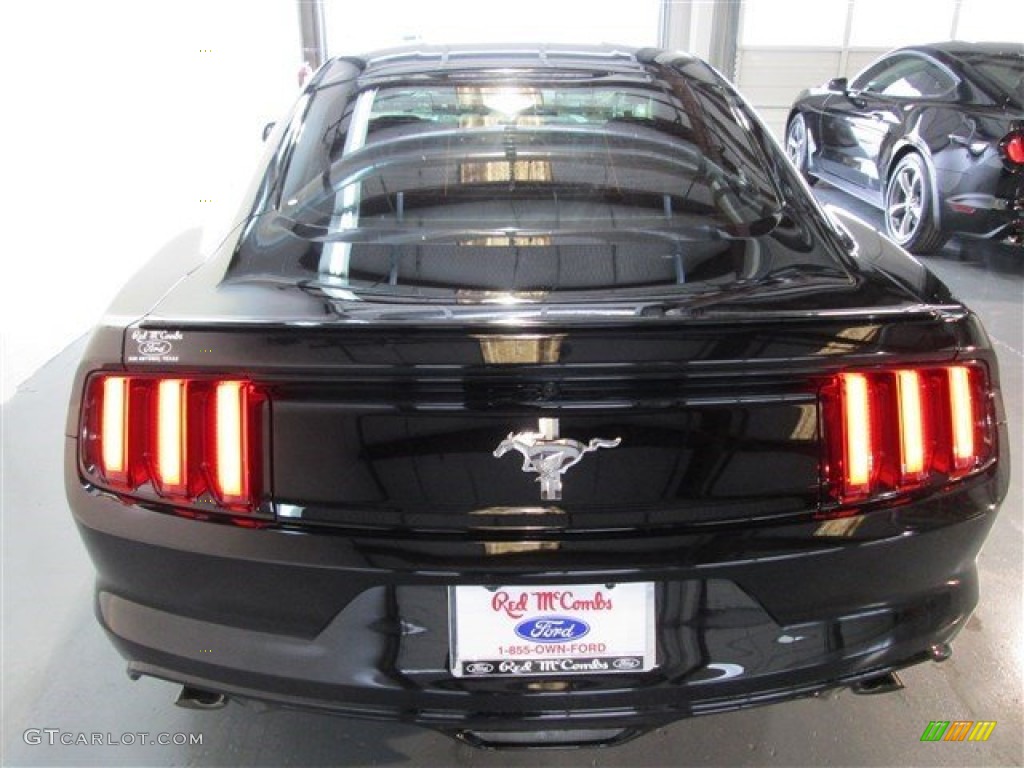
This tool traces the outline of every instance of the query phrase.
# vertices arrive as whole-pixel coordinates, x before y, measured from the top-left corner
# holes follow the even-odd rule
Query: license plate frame
[[[516,677],[555,677],[649,672],[657,667],[655,583],[651,582],[625,582],[621,583],[511,586],[456,585],[448,588],[450,671],[457,678]]]

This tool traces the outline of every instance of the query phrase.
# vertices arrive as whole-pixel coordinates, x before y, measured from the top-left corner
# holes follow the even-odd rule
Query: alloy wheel
[[[902,244],[911,239],[920,225],[924,209],[924,181],[918,168],[911,164],[904,164],[899,167],[889,185],[886,206],[886,215],[889,232]]]
[[[787,132],[785,148],[788,156],[793,163],[799,170],[803,170],[807,155],[807,138],[806,127],[802,115],[797,115],[791,122]]]

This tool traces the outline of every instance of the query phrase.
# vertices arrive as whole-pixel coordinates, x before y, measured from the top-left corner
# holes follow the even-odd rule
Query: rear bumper
[[[1005,477],[996,469],[938,497],[854,518],[652,537],[568,540],[547,551],[495,556],[478,540],[364,538],[269,529],[255,530],[187,519],[135,506],[83,487],[72,468],[67,479],[69,499],[84,540],[97,567],[97,616],[133,671],[238,697],[356,716],[411,722],[444,730],[647,729],[684,717],[762,704],[806,695],[927,659],[930,646],[951,641],[978,601],[975,558],[994,518]],[[651,672],[568,678],[539,691],[535,678],[457,679],[449,675],[447,587],[452,584],[560,584],[650,581],[656,583],[658,667]]]
[[[1001,212],[986,212],[980,215],[967,215],[956,213],[948,214],[945,221],[948,228],[965,238],[988,241],[992,243],[1018,248],[1024,248],[1024,215]]]
[[[1006,171],[990,171],[985,174],[963,174],[946,170],[940,179],[943,203],[941,218],[943,228],[965,237],[1018,246],[1024,245],[1024,185],[1019,174],[1012,174]]]
[[[659,661],[666,667],[641,675],[565,679],[566,690],[541,693],[531,689],[536,679],[455,680],[446,669],[446,613],[436,614],[441,623],[424,629],[433,637],[403,636],[387,606],[394,603],[396,592],[382,587],[362,593],[317,638],[307,640],[243,630],[161,612],[102,592],[98,596],[98,616],[134,675],[147,675],[243,699],[364,718],[406,722],[443,730],[532,730],[622,728],[646,730],[683,718],[762,705],[813,694],[930,659],[929,646],[951,641],[969,615],[978,598],[974,571],[950,581],[956,582],[907,606],[884,608],[828,621],[779,626],[762,614],[748,626],[716,626],[756,612],[746,604],[733,605],[721,616],[692,621],[683,629],[659,628]],[[733,585],[721,580],[659,583],[659,610],[673,597],[709,598],[735,597]],[[444,588],[397,589],[407,599],[427,598],[444,609]]]

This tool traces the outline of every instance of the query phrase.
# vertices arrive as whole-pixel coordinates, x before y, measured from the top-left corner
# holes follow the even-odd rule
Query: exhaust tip
[[[476,748],[491,750],[526,749],[572,749],[584,747],[603,747],[622,744],[641,734],[641,730],[629,728],[610,728],[606,729],[590,729],[513,731],[459,730],[449,734],[459,741]]]
[[[936,662],[943,662],[950,658],[952,654],[952,647],[947,643],[937,643],[930,646],[928,651],[931,659]]]
[[[904,689],[904,685],[896,673],[890,672],[884,674],[871,677],[855,682],[850,687],[854,694],[861,695],[874,695],[895,692]]]
[[[225,695],[189,686],[183,686],[174,705],[184,708],[196,710],[212,710],[224,708],[228,701]]]

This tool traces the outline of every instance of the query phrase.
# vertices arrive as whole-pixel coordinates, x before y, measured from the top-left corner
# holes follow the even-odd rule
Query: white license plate
[[[653,582],[613,584],[512,587],[455,586],[449,589],[449,606],[453,675],[458,677],[586,675],[649,671],[656,666],[655,606]]]

